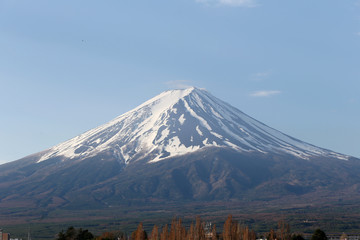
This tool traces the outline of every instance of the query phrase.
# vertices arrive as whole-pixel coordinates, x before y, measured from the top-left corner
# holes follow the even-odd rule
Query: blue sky
[[[165,90],[189,85],[205,88],[213,94],[268,125],[290,135],[313,144],[360,158],[360,1],[356,0],[178,0],[127,1],[111,0],[104,1],[86,0],[70,1],[26,0],[1,0],[0,5],[0,163],[12,161],[50,147],[106,122]]]

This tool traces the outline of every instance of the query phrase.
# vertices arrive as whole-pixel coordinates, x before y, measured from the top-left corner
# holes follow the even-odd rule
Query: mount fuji
[[[15,209],[33,209],[42,207],[42,211],[48,213],[57,209],[102,209],[140,201],[158,201],[164,204],[169,202],[218,201],[268,201],[272,199],[280,199],[290,205],[292,199],[305,202],[318,200],[331,196],[353,199],[359,197],[360,167],[359,159],[315,146],[292,137],[265,125],[212,95],[204,89],[188,88],[179,90],[166,91],[128,112],[100,126],[46,150],[0,166],[0,209],[11,207]],[[6,213],[0,210],[0,215]]]

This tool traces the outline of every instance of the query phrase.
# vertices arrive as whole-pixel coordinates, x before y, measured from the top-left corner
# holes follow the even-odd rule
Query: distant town
[[[130,235],[121,231],[114,231],[104,232],[97,236],[86,229],[72,227],[68,227],[66,231],[63,230],[58,233],[53,235],[55,240],[306,240],[360,240],[360,234],[334,233],[327,234],[320,229],[316,229],[313,234],[304,234],[291,232],[289,224],[283,221],[279,221],[276,229],[270,229],[270,231],[265,233],[258,233],[239,223],[229,215],[222,227],[220,233],[217,229],[216,225],[210,222],[204,222],[198,217],[187,229],[183,224],[181,218],[174,218],[171,223],[160,227],[154,225],[151,231],[147,232],[144,228],[143,223],[139,223],[136,229]],[[5,232],[0,228],[0,240],[23,240],[23,238],[12,238],[10,233]],[[31,240],[29,231],[25,240]],[[50,236],[45,239],[51,239]],[[35,235],[34,239],[38,239]]]

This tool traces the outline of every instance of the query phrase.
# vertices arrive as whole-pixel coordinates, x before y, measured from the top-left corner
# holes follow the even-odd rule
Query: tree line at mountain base
[[[270,229],[270,231],[260,236],[248,227],[240,224],[232,218],[232,215],[229,215],[224,224],[221,232],[218,232],[215,224],[208,223],[203,221],[198,217],[196,218],[195,223],[192,223],[188,229],[183,225],[181,218],[173,219],[170,225],[167,224],[161,228],[155,225],[149,235],[144,229],[142,223],[140,223],[135,231],[128,235],[120,231],[110,232],[104,232],[99,236],[95,236],[87,230],[77,229],[70,227],[65,232],[63,231],[57,234],[56,240],[254,240],[258,239],[277,240],[304,240],[303,236],[300,234],[291,233],[289,224],[288,224],[283,221],[278,222],[278,229]],[[326,234],[321,230],[317,228],[310,240],[327,240]]]

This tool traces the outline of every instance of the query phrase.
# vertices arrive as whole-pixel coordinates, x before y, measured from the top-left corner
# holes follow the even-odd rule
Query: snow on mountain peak
[[[147,157],[151,163],[171,157],[193,152],[205,147],[226,147],[241,151],[251,152],[253,151],[265,153],[274,152],[282,154],[288,154],[305,159],[315,156],[327,156],[346,160],[348,157],[334,152],[319,148],[288,136],[259,122],[226,103],[213,96],[205,90],[192,87],[185,89],[165,91],[130,111],[101,126],[88,131],[74,138],[55,146],[47,151],[38,162],[44,161],[56,157],[65,157],[65,159],[80,159],[96,155],[101,152],[107,152],[112,154],[120,161],[127,163]]]

